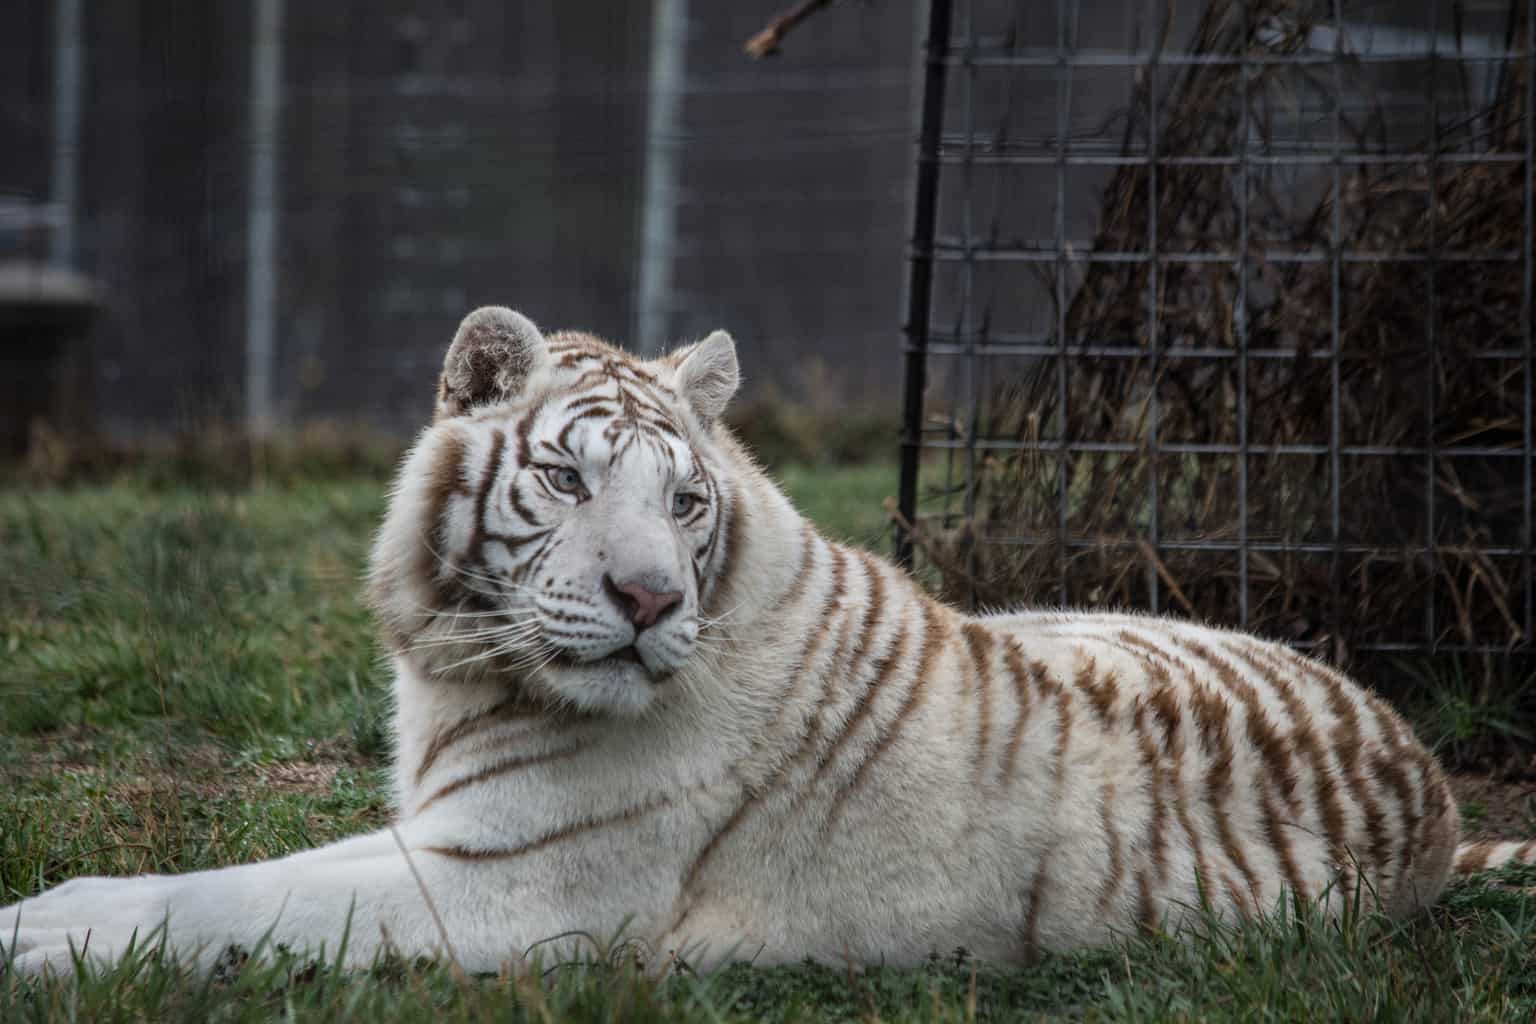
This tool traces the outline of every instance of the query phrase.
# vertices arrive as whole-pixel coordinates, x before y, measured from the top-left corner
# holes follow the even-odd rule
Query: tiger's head
[[[370,567],[370,601],[392,647],[419,671],[445,680],[491,680],[517,689],[530,700],[600,713],[636,714],[651,706],[697,653],[703,631],[718,615],[740,514],[717,421],[740,383],[735,344],[723,331],[655,361],[642,361],[588,334],[560,333],[545,337],[529,319],[506,308],[487,307],[464,319],[447,353],[437,392],[434,418],[402,465]]]

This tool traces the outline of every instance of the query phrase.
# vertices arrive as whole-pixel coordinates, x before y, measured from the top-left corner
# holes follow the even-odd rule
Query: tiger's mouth
[[[600,658],[583,661],[561,651],[552,660],[554,664],[570,669],[601,669],[620,670],[626,666],[634,666],[640,669],[652,684],[664,681],[671,673],[663,671],[656,671],[647,666],[636,646],[631,644]]]
[[[631,644],[600,661],[630,662],[644,667],[644,663],[635,644]]]

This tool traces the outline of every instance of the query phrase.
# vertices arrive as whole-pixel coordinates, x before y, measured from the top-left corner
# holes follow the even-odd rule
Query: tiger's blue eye
[[[672,507],[672,514],[678,518],[684,517],[692,511],[701,500],[697,495],[685,492],[678,492],[674,495]]]
[[[546,472],[551,484],[559,491],[570,494],[580,493],[582,487],[581,477],[575,470],[568,467],[552,467]]]

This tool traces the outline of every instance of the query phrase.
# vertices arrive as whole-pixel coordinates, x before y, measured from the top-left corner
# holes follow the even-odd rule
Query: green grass
[[[266,489],[210,490],[139,478],[75,488],[0,488],[0,904],[77,875],[191,870],[279,855],[377,826],[387,818],[384,735],[386,684],[357,588],[369,538],[383,506],[383,485],[363,478],[327,482],[298,478]],[[807,1019],[962,1020],[976,1018],[1497,1020],[1536,1013],[1536,872],[1527,870],[1456,886],[1433,914],[1397,924],[1366,917],[1327,923],[1305,909],[1236,928],[1210,923],[1184,943],[1161,937],[1019,967],[974,964],[959,953],[920,970],[736,967],[704,978],[678,971],[663,981],[634,968],[622,951],[573,967],[461,982],[436,965],[391,963],[358,975],[278,958],[204,979],[185,976],[148,955],[103,976],[45,984],[0,977],[0,1020],[262,1020],[283,1016],[320,1020],[786,1020]],[[888,550],[882,499],[896,489],[893,466],[787,469],[781,475],[799,506],[836,536]]]
[[[898,481],[897,468],[893,462],[836,467],[787,466],[776,474],[800,511],[815,522],[828,536],[887,554],[891,551],[892,530],[888,516],[882,505],[885,498],[896,494]]]

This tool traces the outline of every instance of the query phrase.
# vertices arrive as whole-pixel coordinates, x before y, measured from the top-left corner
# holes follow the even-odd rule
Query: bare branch
[[[746,42],[744,49],[753,58],[760,59],[778,54],[781,41],[804,20],[821,9],[832,5],[837,0],[804,0],[801,3],[777,16],[762,30]]]

